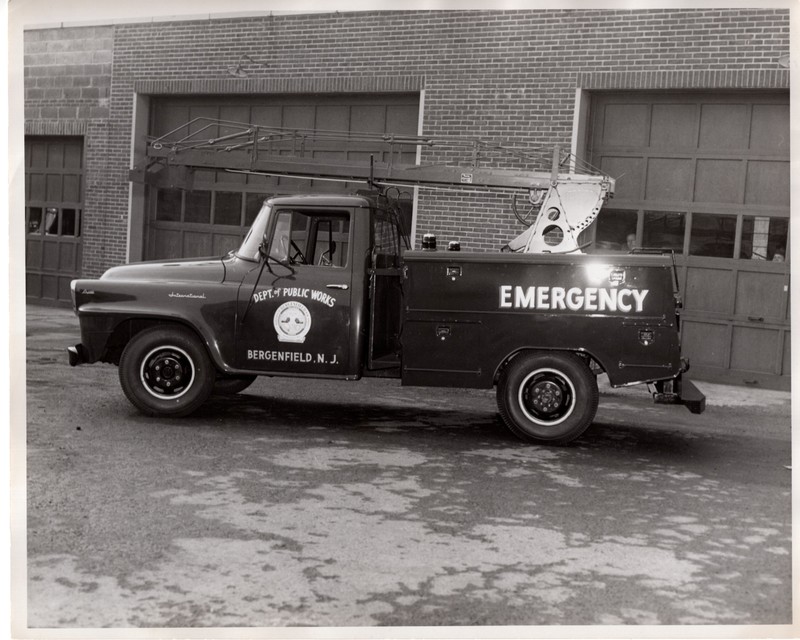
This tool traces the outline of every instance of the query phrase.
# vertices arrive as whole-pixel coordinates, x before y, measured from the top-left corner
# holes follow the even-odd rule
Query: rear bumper
[[[692,414],[700,414],[704,412],[706,405],[706,397],[692,382],[680,374],[674,379],[656,382],[653,396],[655,403],[662,404],[678,404],[686,406]]]

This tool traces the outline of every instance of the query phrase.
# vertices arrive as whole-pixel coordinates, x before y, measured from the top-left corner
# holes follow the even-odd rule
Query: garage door
[[[26,245],[26,295],[29,300],[49,304],[65,305],[71,303],[70,281],[80,275],[81,261],[81,229],[83,206],[83,142],[81,137],[27,137],[25,143]]]
[[[685,308],[682,323],[683,348],[691,360],[694,377],[782,388],[789,387],[790,359],[789,282],[789,101],[787,92],[759,93],[597,94],[591,102],[590,155],[592,163],[618,179],[616,196],[601,214],[596,225],[595,252],[626,250],[627,238],[638,246],[671,248],[677,255]]]
[[[170,189],[149,189],[148,196],[146,258],[153,259],[220,255],[239,245],[265,198],[275,194],[320,191],[343,191],[348,185],[331,182],[318,182],[208,171],[198,172],[193,192]],[[352,95],[306,95],[236,98],[183,98],[154,100],[152,104],[150,130],[152,135],[161,136],[196,118],[208,118],[286,128],[410,134],[416,136],[420,97],[416,94]],[[344,151],[339,143],[327,147],[315,146],[314,157],[332,161],[361,159],[367,163],[374,150],[350,146]],[[208,131],[208,137],[226,134],[224,128],[220,131]],[[414,155],[403,160],[414,162]]]

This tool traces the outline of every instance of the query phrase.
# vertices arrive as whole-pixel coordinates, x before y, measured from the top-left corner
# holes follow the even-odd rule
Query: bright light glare
[[[589,282],[593,284],[599,284],[604,282],[608,282],[609,276],[611,269],[609,265],[601,263],[590,263],[585,266],[586,271]]]

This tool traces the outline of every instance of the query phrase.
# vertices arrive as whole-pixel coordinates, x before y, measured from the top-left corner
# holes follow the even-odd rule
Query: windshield
[[[258,261],[260,259],[259,250],[271,213],[271,206],[265,201],[242,244],[236,253],[237,256],[248,260]]]

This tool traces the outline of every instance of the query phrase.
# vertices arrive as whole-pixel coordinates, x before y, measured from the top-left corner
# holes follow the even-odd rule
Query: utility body
[[[150,415],[185,415],[197,410],[212,393],[234,393],[244,389],[258,376],[320,377],[353,380],[368,376],[399,378],[404,385],[497,389],[498,407],[505,422],[515,434],[530,441],[563,444],[579,436],[592,422],[598,403],[596,376],[605,372],[612,386],[652,382],[656,401],[683,404],[697,414],[704,409],[705,397],[683,376],[688,364],[680,358],[679,311],[672,260],[666,255],[588,255],[580,253],[477,253],[434,249],[427,238],[428,250],[407,251],[404,228],[390,200],[376,192],[352,196],[318,194],[267,199],[241,246],[223,257],[134,264],[112,268],[98,279],[73,281],[73,299],[81,330],[81,343],[69,349],[70,364],[109,362],[119,365],[120,381],[127,398],[140,410]]]

